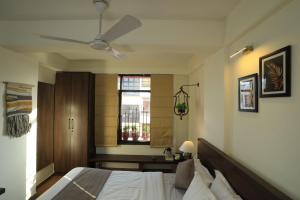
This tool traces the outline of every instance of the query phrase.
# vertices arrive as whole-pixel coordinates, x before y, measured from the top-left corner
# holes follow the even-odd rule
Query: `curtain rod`
[[[3,81],[4,84],[12,83],[13,84],[20,84],[32,87],[35,87],[35,85],[22,83],[13,82]]]

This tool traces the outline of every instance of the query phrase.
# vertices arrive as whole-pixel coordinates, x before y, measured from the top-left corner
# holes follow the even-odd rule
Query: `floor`
[[[30,200],[34,200],[36,199],[48,189],[53,185],[61,178],[64,176],[61,175],[52,175],[52,176],[42,183],[37,187],[37,192],[34,196],[30,198]]]

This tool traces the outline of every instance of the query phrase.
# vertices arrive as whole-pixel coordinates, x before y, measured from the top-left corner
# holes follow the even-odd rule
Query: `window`
[[[119,75],[118,79],[119,101],[120,104],[119,109],[119,117],[118,140],[118,144],[150,144],[150,103],[151,91],[150,87],[151,83],[151,79],[149,75]]]

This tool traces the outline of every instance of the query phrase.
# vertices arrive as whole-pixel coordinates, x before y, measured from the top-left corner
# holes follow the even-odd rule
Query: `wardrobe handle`
[[[69,117],[69,122],[68,126],[69,124],[68,128],[70,129],[71,127],[71,119]]]
[[[74,119],[72,117],[72,131],[74,128]]]

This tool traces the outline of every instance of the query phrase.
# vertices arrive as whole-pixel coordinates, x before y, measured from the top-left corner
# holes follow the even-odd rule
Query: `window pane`
[[[150,87],[151,81],[150,77],[144,76],[123,76],[122,81],[122,85],[121,89],[124,90],[150,90]]]
[[[150,141],[150,96],[151,96],[150,92],[122,92],[121,113],[121,120],[122,140],[135,141],[139,141],[143,142]]]

